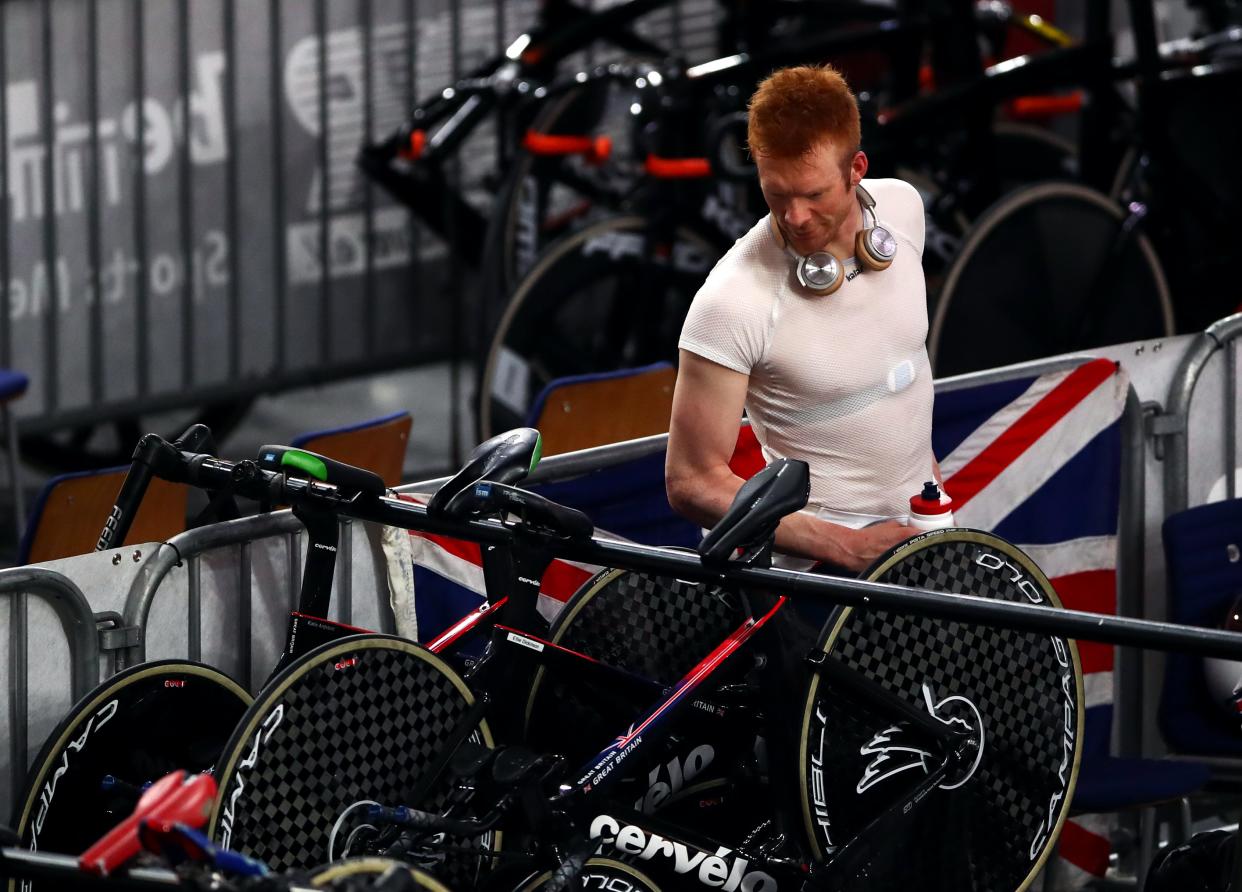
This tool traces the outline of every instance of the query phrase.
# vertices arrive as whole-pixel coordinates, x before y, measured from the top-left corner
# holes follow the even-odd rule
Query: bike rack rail
[[[19,790],[24,780],[29,760],[28,723],[29,713],[28,690],[28,656],[27,597],[38,597],[48,604],[57,616],[69,651],[72,700],[76,702],[87,694],[100,680],[100,649],[95,616],[84,594],[71,580],[59,573],[44,568],[27,566],[0,570],[0,594],[9,597],[9,685],[11,790]]]

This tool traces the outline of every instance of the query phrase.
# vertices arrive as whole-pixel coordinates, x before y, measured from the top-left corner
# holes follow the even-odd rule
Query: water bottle
[[[909,525],[921,531],[933,530],[954,527],[955,523],[951,507],[951,499],[942,493],[935,481],[926,481],[920,494],[910,497]]]

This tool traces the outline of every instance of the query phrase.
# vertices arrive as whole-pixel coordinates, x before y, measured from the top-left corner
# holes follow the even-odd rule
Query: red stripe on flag
[[[410,536],[420,536],[435,544],[450,554],[478,566],[482,564],[480,544],[438,535],[410,530]]]
[[[968,502],[1087,396],[1117,371],[1116,363],[1107,359],[1097,359],[1078,367],[1018,419],[994,441],[945,482],[945,489],[952,495],[955,511]]]
[[[740,429],[734,452],[729,462],[730,469],[738,476],[744,479],[748,479],[764,468],[765,464],[762,452],[752,428],[748,425],[743,425]]]
[[[566,601],[589,579],[593,576],[593,572],[563,561],[555,560],[548,568],[543,577],[540,589],[541,593],[562,602]]]
[[[1058,576],[1051,581],[1064,606],[1071,609],[1111,615],[1115,615],[1116,574],[1114,570],[1094,570]],[[1113,671],[1116,651],[1112,645],[1080,639],[1077,643],[1084,674],[1101,671]]]
[[[1062,858],[1082,870],[1095,876],[1103,877],[1107,871],[1110,848],[1108,839],[1083,828],[1072,820],[1066,820],[1059,841],[1059,853]]]

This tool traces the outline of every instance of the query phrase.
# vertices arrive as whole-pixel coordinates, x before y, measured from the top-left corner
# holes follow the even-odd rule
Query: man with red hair
[[[708,527],[721,517],[743,481],[728,467],[744,407],[766,458],[806,459],[811,469],[811,501],[807,510],[781,521],[776,548],[786,554],[855,572],[916,531],[905,524],[911,497],[938,472],[931,449],[932,376],[925,346],[927,331],[926,293],[921,261],[924,238],[923,202],[912,186],[896,179],[864,180],[869,162],[860,148],[859,113],[855,97],[839,73],[829,66],[803,66],[777,71],[760,84],[749,104],[748,142],[770,214],[743,235],[714,268],[694,300],[683,327],[666,465],[668,500],[677,511]]]

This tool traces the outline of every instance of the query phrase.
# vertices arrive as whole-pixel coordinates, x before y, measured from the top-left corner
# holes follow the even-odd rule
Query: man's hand
[[[846,568],[858,572],[867,569],[879,557],[893,547],[920,533],[918,529],[903,524],[895,520],[889,520],[852,531],[848,537],[842,538],[843,559],[836,561]]]

